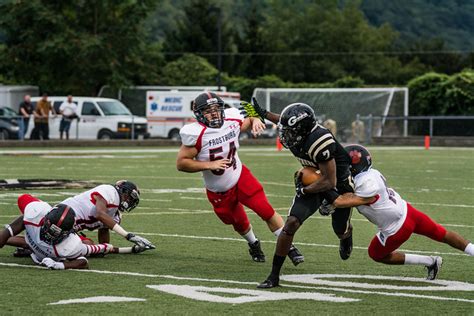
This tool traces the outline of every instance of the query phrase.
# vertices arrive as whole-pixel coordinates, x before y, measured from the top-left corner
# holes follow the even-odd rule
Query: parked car
[[[134,138],[148,138],[149,134],[147,130],[147,122],[146,118],[133,115],[126,106],[117,99],[89,97],[73,97],[73,101],[78,105],[78,119],[72,122],[70,130],[70,138],[75,139],[77,134],[77,139],[98,139],[131,138],[132,124],[134,127]],[[50,138],[55,139],[59,138],[59,124],[61,120],[61,114],[56,117],[50,117],[49,126]],[[57,113],[59,114],[59,106],[68,98],[65,96],[52,96],[48,98]],[[32,97],[32,103],[35,105],[42,97]]]
[[[12,109],[8,107],[0,107],[0,140],[13,139],[18,139],[19,135],[19,126],[18,121],[19,117],[17,113]]]

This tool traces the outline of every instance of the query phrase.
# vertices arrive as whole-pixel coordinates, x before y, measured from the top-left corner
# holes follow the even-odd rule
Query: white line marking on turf
[[[458,204],[450,204],[436,203],[432,203],[414,202],[410,202],[411,204],[420,205],[438,206],[448,207],[465,208],[474,208],[474,205]]]
[[[211,287],[182,285],[165,284],[161,285],[147,285],[148,288],[175,295],[195,300],[217,303],[237,304],[267,301],[295,300],[307,300],[322,301],[340,303],[361,301],[358,299],[338,297],[333,294],[326,294],[314,292],[276,292],[261,290],[253,290],[234,288]],[[212,293],[220,293],[240,295],[235,297],[221,296]]]
[[[247,242],[246,240],[238,238],[227,237],[207,236],[194,236],[190,235],[170,234],[155,233],[137,232],[138,235],[156,236],[165,237],[179,238],[196,239],[215,240],[232,241],[243,242]],[[398,250],[409,253],[421,253],[442,255],[467,256],[467,255],[461,252],[455,253],[446,252],[430,251],[412,250],[402,249]],[[293,242],[297,245],[311,246],[315,247],[334,248],[339,248],[339,245],[322,244],[301,242]],[[354,246],[353,249],[363,250],[367,251],[367,247]],[[269,243],[276,244],[276,241],[270,241],[260,240],[260,242],[265,243]]]
[[[320,287],[295,285],[284,283],[283,286],[290,288],[294,288],[331,291],[367,294],[371,295],[376,294],[388,296],[399,296],[415,298],[423,298],[436,300],[457,301],[474,303],[474,300],[465,299],[459,298],[431,296],[405,293],[380,292],[363,290],[357,290],[342,288]],[[251,285],[255,286],[259,283],[253,282],[246,282],[231,280],[213,279],[181,277],[166,275],[147,274],[132,272],[98,270],[69,270],[74,272],[93,273],[103,274],[122,275],[153,278],[160,278],[180,280],[194,281],[211,282],[233,284]],[[26,268],[34,268],[45,269],[47,268],[30,265],[24,265],[12,263],[0,263],[0,266],[4,266]],[[439,282],[446,282],[461,283],[463,282],[453,281],[436,280],[429,283],[440,284]],[[449,290],[451,287],[440,287],[441,291]],[[414,278],[418,282],[426,282],[426,280]]]
[[[96,297],[91,297],[76,299],[61,300],[57,302],[46,304],[49,305],[63,305],[67,304],[86,303],[101,303],[124,302],[142,302],[146,301],[146,299],[138,298],[127,297],[109,296],[94,296]]]

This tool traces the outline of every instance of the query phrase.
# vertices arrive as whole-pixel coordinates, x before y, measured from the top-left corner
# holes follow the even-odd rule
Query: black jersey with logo
[[[306,138],[304,142],[291,148],[291,151],[301,164],[303,166],[309,166],[318,168],[318,163],[334,159],[336,163],[336,175],[338,183],[347,179],[350,175],[350,167],[351,159],[343,147],[335,138],[329,130],[317,124]]]

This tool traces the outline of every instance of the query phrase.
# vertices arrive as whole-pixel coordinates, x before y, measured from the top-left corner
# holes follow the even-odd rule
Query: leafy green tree
[[[9,1],[0,6],[0,28],[4,30],[6,47],[5,56],[10,62],[6,73],[20,83],[37,84],[45,91],[52,93],[66,93],[94,95],[102,85],[108,84],[114,86],[126,85],[134,81],[143,81],[148,78],[156,77],[156,71],[149,65],[159,63],[156,48],[148,47],[145,41],[143,21],[156,4],[154,0],[127,0],[118,2],[113,0],[73,1],[60,1],[32,0],[30,1]]]
[[[265,32],[266,46],[267,51],[280,52],[286,53],[286,56],[277,56],[269,58],[266,68],[285,80],[296,82],[304,81],[309,82],[322,82],[333,81],[344,76],[359,76],[369,83],[390,83],[397,80],[397,72],[402,66],[396,57],[387,56],[383,53],[390,49],[393,42],[397,35],[387,24],[377,28],[370,26],[359,8],[357,1],[348,1],[341,10],[338,0],[308,2],[301,0],[299,1],[275,1],[263,27]],[[304,7],[304,10],[297,11],[299,7]]]
[[[449,79],[449,75],[435,73],[427,73],[412,80],[408,83],[408,87],[410,90],[410,115],[442,115],[446,113],[447,106],[446,99],[446,84]]]
[[[173,85],[177,86],[194,85],[215,85],[217,73],[218,73],[217,69],[204,58],[193,54],[186,54],[178,59],[167,64],[162,70],[160,79],[160,83],[164,85]]]
[[[191,0],[183,9],[186,16],[181,20],[177,22],[177,28],[167,33],[164,45],[164,52],[167,56],[168,61],[178,58],[185,53],[192,53],[201,55],[217,68],[218,38],[218,34],[217,30],[219,22],[219,15],[221,20],[221,32],[222,50],[225,54],[222,60],[222,70],[227,71],[233,69],[234,59],[233,53],[237,51],[235,40],[236,35],[226,15],[227,11],[221,6],[222,2],[215,0]]]

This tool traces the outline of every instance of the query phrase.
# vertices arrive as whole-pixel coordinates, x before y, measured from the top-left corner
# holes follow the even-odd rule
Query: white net
[[[406,121],[400,120],[387,123],[385,119],[371,120],[372,116],[408,116],[408,88],[367,88],[313,89],[270,89],[256,88],[253,94],[261,106],[275,113],[279,113],[289,104],[297,102],[306,103],[312,107],[321,123],[327,127],[343,142],[367,142],[370,137],[388,134],[401,136],[406,135]]]

